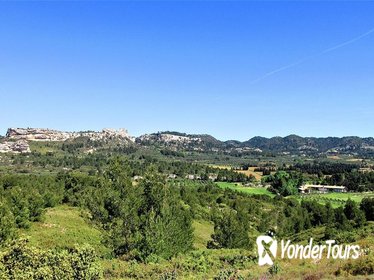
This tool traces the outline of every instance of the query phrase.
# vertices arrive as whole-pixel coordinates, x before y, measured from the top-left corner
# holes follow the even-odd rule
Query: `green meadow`
[[[78,244],[88,244],[94,248],[99,255],[106,256],[110,254],[110,250],[102,244],[102,232],[84,218],[87,215],[78,208],[65,205],[61,205],[53,208],[48,208],[44,214],[43,221],[32,223],[30,228],[22,230],[21,234],[29,240],[30,245],[43,249],[64,248],[72,248]]]
[[[267,195],[271,197],[273,197],[276,195],[272,193],[265,188],[261,187],[252,187],[244,186],[240,183],[220,182],[215,183],[221,188],[225,189],[226,188],[227,188],[242,192],[255,195]]]
[[[313,199],[318,201],[318,202],[322,204],[327,204],[325,203],[329,202],[333,205],[332,206],[336,208],[344,205],[347,200],[350,199],[358,203],[360,203],[364,197],[374,197],[374,193],[372,192],[368,192],[364,193],[340,193],[312,194],[296,195],[291,197],[294,197],[300,201],[304,199],[307,200]]]

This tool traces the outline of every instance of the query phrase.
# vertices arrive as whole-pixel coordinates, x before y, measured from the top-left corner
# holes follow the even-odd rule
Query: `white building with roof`
[[[319,193],[338,192],[345,192],[347,191],[345,186],[338,186],[324,185],[306,184],[299,187],[299,192],[302,193],[308,193],[315,192]]]

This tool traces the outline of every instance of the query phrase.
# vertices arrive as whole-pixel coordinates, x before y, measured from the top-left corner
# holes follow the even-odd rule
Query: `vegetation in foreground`
[[[343,268],[339,262],[331,262],[323,259],[316,263],[297,260],[287,261],[279,261],[272,270],[267,267],[258,268],[256,255],[252,251],[239,249],[218,249],[214,250],[206,249],[206,243],[210,240],[210,236],[205,233],[213,231],[212,225],[208,223],[194,222],[194,244],[199,247],[189,253],[175,257],[170,260],[160,260],[156,262],[145,263],[133,261],[125,261],[115,258],[101,258],[96,260],[96,267],[100,268],[106,278],[115,279],[169,279],[175,277],[179,279],[205,279],[209,278],[228,279],[228,275],[236,275],[234,279],[258,279],[262,277],[277,279],[285,278],[290,279],[333,279],[337,278],[344,279],[351,277],[361,269],[370,269],[372,259],[365,257],[365,263],[361,261],[347,262]],[[50,246],[63,247],[65,242],[72,243],[80,236],[84,238],[83,232],[79,230],[79,225],[86,227],[90,224],[82,220],[82,213],[75,207],[63,206],[48,209],[46,214],[57,218],[65,212],[70,219],[60,219],[56,226],[63,228],[71,228],[72,234],[63,237],[66,232],[61,232],[57,236],[52,227],[44,227],[44,236],[50,236],[48,245],[44,244],[46,250]],[[299,233],[295,240],[307,240],[311,235],[323,237],[324,228],[317,228]],[[373,244],[373,236],[359,240],[360,245],[364,247]],[[93,249],[100,249],[101,244],[91,239],[88,243]],[[38,239],[38,232],[30,230],[29,239]]]

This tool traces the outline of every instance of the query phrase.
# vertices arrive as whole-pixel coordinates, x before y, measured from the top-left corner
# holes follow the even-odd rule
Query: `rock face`
[[[11,139],[20,140],[20,139],[24,140],[41,141],[63,141],[68,139],[72,136],[68,133],[62,132],[54,130],[47,129],[29,128],[9,128],[6,135],[6,138]]]
[[[156,142],[168,144],[182,144],[182,145],[194,143],[200,143],[201,139],[197,137],[191,137],[187,136],[177,135],[166,133],[158,133],[154,134],[146,134],[139,137],[135,140],[139,143],[154,143]]]
[[[141,145],[148,146],[152,146],[154,145],[168,148],[174,150],[182,149],[193,150],[201,150],[204,144],[201,138],[196,135],[186,135],[188,134],[181,135],[165,132],[161,132],[163,133],[158,133],[141,135],[140,137],[136,138],[136,143]]]
[[[112,139],[116,138],[130,141],[134,143],[134,138],[128,134],[127,130],[123,129],[116,130],[114,129],[104,129],[100,132],[91,131],[77,132],[65,132],[54,130],[49,129],[31,128],[9,128],[6,135],[7,139],[19,140],[38,141],[63,141],[80,137],[87,137],[91,140],[95,140]]]
[[[136,143],[140,145],[149,146],[153,146],[153,145],[164,148],[170,149],[175,151],[179,150],[198,151],[215,152],[219,151],[223,151],[227,146],[224,142],[220,141],[213,137],[209,135],[205,134],[189,134],[170,131],[162,132],[142,135],[136,139]]]
[[[8,141],[1,143],[0,144],[0,153],[31,153],[28,142],[24,140],[17,140],[19,141],[12,142],[8,142]]]

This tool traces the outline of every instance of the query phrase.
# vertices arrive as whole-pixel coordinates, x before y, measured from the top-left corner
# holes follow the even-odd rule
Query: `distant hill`
[[[271,137],[273,138],[255,137],[242,143],[242,145],[256,147],[264,150],[273,151],[286,151],[290,152],[295,151],[312,151],[337,153],[342,152],[374,151],[374,138],[346,137],[339,138],[335,137],[318,138],[312,137],[302,137],[295,135],[291,135],[284,137]]]
[[[0,142],[5,143],[6,141],[24,140],[25,141],[70,141],[83,136],[88,137],[93,141],[121,141],[128,144],[134,142],[138,145],[143,146],[152,146],[160,148],[167,148],[173,150],[185,150],[190,151],[213,152],[233,153],[237,154],[246,153],[261,153],[265,152],[269,153],[314,154],[342,154],[365,155],[374,155],[374,137],[362,138],[354,136],[344,137],[326,137],[322,138],[310,137],[303,137],[296,135],[291,135],[284,137],[276,137],[268,138],[257,136],[243,142],[235,140],[221,141],[210,135],[206,134],[190,134],[173,131],[167,131],[141,135],[136,138],[129,135],[125,129],[118,130],[106,129],[100,132],[93,132],[89,131],[81,132],[64,132],[48,129],[20,128],[10,128],[5,137],[0,137]]]
[[[156,145],[178,149],[187,149],[207,151],[231,151],[246,152],[250,151],[257,152],[290,153],[305,153],[312,154],[321,153],[340,154],[342,153],[353,154],[374,153],[374,137],[362,138],[353,136],[347,137],[327,137],[323,138],[309,137],[303,137],[296,135],[291,135],[284,137],[276,137],[268,138],[257,136],[252,138],[247,141],[242,142],[235,140],[221,141],[209,135],[203,134],[190,134],[167,131],[143,135],[135,139],[137,143],[143,145]]]

